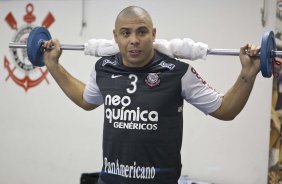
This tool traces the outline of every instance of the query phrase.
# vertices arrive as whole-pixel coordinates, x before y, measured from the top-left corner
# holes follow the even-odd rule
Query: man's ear
[[[117,34],[114,28],[113,33],[113,34],[116,44],[117,42]]]
[[[153,37],[153,41],[155,41],[156,37],[156,28],[153,28],[152,33]]]

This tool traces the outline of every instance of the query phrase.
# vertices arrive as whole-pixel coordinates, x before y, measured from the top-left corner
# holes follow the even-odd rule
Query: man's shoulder
[[[161,53],[158,53],[158,54],[161,59],[159,61],[159,65],[162,67],[169,68],[167,69],[174,70],[182,70],[182,69],[184,70],[188,68],[189,66],[189,64],[188,63],[175,58],[173,58]]]
[[[107,65],[111,65],[116,66],[118,63],[118,59],[117,55],[113,55],[109,56],[104,56],[97,60],[96,65],[96,67],[103,67]]]

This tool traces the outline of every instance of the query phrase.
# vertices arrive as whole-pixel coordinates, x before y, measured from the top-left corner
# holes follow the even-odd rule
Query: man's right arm
[[[58,65],[52,68],[52,70],[50,67],[49,71],[57,83],[66,95],[77,105],[82,108],[86,110],[92,110],[96,108],[97,106],[93,104],[87,103],[83,98],[83,93],[85,88],[85,84],[75,78],[71,75],[59,64]]]
[[[67,96],[69,98],[76,104],[80,107],[86,110],[90,110],[94,109],[98,106],[97,105],[88,103],[84,100],[83,95],[85,87],[85,84],[80,81],[72,76],[72,75],[65,70],[64,67],[59,64],[59,58],[61,55],[62,51],[60,48],[60,44],[58,40],[52,40],[44,43],[44,47],[48,49],[44,52],[44,62],[50,73],[63,91]]]

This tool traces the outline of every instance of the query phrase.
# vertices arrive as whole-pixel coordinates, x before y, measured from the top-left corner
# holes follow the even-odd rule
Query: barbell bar
[[[52,39],[50,32],[46,28],[42,27],[35,27],[30,33],[27,40],[27,43],[19,43],[9,42],[9,48],[20,48],[27,49],[28,57],[31,63],[35,66],[41,67],[45,65],[43,59],[44,48],[42,46],[43,42]],[[258,55],[260,58],[260,70],[263,76],[268,78],[272,76],[273,70],[273,66],[275,57],[282,57],[282,51],[276,51],[276,45],[273,31],[267,31],[262,34],[261,49]],[[208,49],[206,54],[209,55],[234,56],[239,56],[241,50],[237,49]],[[74,50],[83,51],[86,47],[83,45],[61,44],[60,48],[63,50]]]
[[[68,44],[61,44],[60,47],[60,49],[65,50],[73,50],[82,51],[86,48],[85,47],[84,45]],[[10,42],[9,44],[9,48],[20,48],[25,49],[27,48],[27,44],[25,43],[20,43]]]

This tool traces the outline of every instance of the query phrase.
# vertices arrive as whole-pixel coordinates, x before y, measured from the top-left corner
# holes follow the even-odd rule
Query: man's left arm
[[[242,69],[238,78],[233,86],[228,91],[224,96],[222,102],[221,106],[215,111],[210,114],[212,116],[219,119],[224,120],[232,120],[239,114],[246,104],[251,92],[257,75],[260,70],[260,61],[258,56],[255,56],[260,52],[260,47],[253,45],[247,45],[240,48],[240,58]]]

